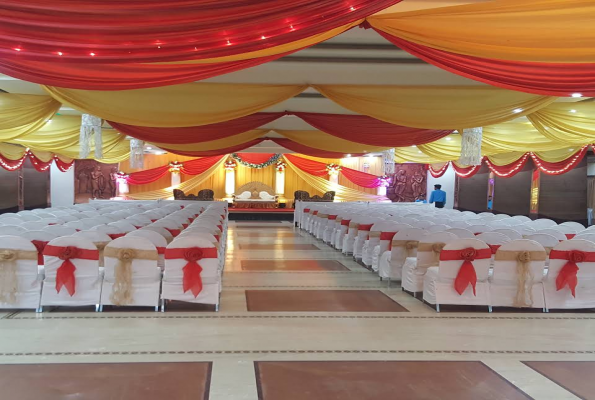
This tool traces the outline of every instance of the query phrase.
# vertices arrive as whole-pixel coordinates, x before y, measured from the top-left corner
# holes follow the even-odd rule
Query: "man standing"
[[[441,186],[440,184],[436,184],[435,186],[434,184],[434,191],[432,191],[429,202],[434,203],[436,208],[444,208],[446,201],[446,192],[441,190]]]

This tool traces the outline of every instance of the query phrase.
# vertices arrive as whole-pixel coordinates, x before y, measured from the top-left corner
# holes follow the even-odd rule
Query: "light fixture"
[[[152,147],[149,146],[145,148],[148,150],[152,150]]]
[[[517,108],[512,111],[515,113],[519,113],[523,111],[523,109],[521,108]]]
[[[52,119],[48,119],[47,121],[46,119],[46,123],[51,123],[52,121]]]
[[[444,138],[448,141],[453,140],[451,139],[453,138],[449,137]]]
[[[63,54],[63,53],[59,51],[58,50],[57,55],[62,56]]]
[[[347,154],[346,156],[347,158],[351,157],[351,154]]]
[[[261,40],[263,40],[267,38],[265,37],[267,36],[263,35],[261,36]]]
[[[414,148],[418,147],[415,145],[410,146],[413,148]]]
[[[580,93],[573,93],[572,95],[571,93],[571,97],[575,98],[579,98],[584,96]]]
[[[573,109],[569,111],[572,113],[576,113],[576,111],[577,110]]]
[[[93,51],[92,53],[91,51],[90,56],[94,57],[96,55]]]
[[[228,46],[232,44],[228,38],[227,43]],[[195,49],[196,51],[196,46]]]
[[[351,6],[350,9],[351,11],[355,11],[355,7]]]
[[[15,51],[19,52],[23,49],[20,48],[14,48]]]

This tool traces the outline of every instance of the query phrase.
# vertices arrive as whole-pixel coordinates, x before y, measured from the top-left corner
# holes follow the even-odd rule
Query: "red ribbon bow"
[[[183,268],[183,291],[185,294],[188,290],[192,291],[195,298],[199,295],[203,288],[201,273],[203,269],[200,265],[198,261],[207,258],[217,258],[218,254],[217,247],[207,248],[191,247],[193,248],[167,248],[165,254],[165,259],[183,259],[187,261],[187,263]]]
[[[577,274],[579,270],[577,263],[586,262],[595,262],[595,252],[585,252],[577,250],[561,251],[563,250],[552,250],[549,256],[550,260],[556,259],[567,260],[566,264],[561,269],[556,279],[556,286],[557,292],[567,286],[570,290],[573,297],[576,297],[576,287],[578,283],[578,279]]]
[[[76,268],[71,260],[74,259],[99,260],[99,251],[97,250],[80,249],[73,246],[60,247],[47,244],[43,252],[44,256],[52,256],[57,257],[63,261],[61,265],[57,270],[56,275],[56,291],[59,293],[64,286],[71,297],[75,294],[76,281],[75,274]]]
[[[36,248],[38,253],[38,265],[44,265],[44,261],[43,254],[45,248],[49,241],[33,240],[31,241]]]
[[[314,217],[315,216],[319,213],[318,212],[316,209],[313,213]]]
[[[460,250],[442,250],[440,254],[440,260],[443,261],[464,260],[454,281],[454,288],[461,296],[470,284],[472,286],[474,295],[476,296],[476,289],[477,277],[473,261],[479,259],[486,259],[491,258],[492,252],[490,248],[480,249],[467,248]]]

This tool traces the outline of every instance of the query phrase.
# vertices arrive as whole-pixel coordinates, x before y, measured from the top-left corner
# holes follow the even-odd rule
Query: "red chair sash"
[[[578,279],[577,274],[579,270],[577,263],[586,262],[595,262],[595,252],[585,252],[577,250],[570,250],[566,251],[558,250],[551,250],[549,256],[550,260],[556,259],[565,260],[567,261],[560,271],[556,279],[556,289],[559,291],[568,285],[573,297],[576,297],[576,287],[578,283]]]
[[[183,223],[182,225],[183,229],[185,229],[190,225],[187,223]]]
[[[220,236],[216,234],[214,235],[213,235],[217,241],[218,243],[220,239]]]
[[[341,225],[344,226],[348,226],[350,224],[351,220],[348,220],[344,219],[341,221]]]
[[[151,222],[154,223],[159,220],[157,219],[151,219]]]
[[[491,258],[492,252],[490,248],[481,249],[465,248],[466,249],[454,250],[442,250],[440,254],[440,261],[446,261],[463,260],[463,262],[454,281],[454,288],[461,296],[468,286],[471,285],[473,289],[474,296],[476,296],[476,289],[477,277],[475,268],[472,262],[479,259],[487,259]]]
[[[337,216],[338,215],[329,215],[328,218],[330,220],[336,220]]]
[[[370,231],[373,224],[359,224],[358,229],[358,231]]]
[[[177,237],[181,232],[181,230],[179,229],[175,229],[165,228],[167,231],[171,233],[173,237]]]
[[[306,208],[302,211],[305,213],[309,213],[310,211],[310,209],[308,208]]]
[[[158,254],[165,254],[165,252],[166,248],[164,247],[156,247]]]
[[[395,235],[398,232],[381,232],[380,236],[380,240],[382,241],[385,240],[389,240],[389,245],[388,249],[389,251],[392,250],[392,240]]]
[[[203,288],[203,285],[201,277],[202,268],[199,262],[202,259],[216,259],[218,255],[217,247],[205,248],[194,247],[192,248],[168,248],[165,252],[165,259],[183,259],[187,261],[187,263],[183,268],[183,290],[185,294],[189,289],[196,298]]]
[[[217,225],[217,229],[218,228],[220,232],[223,232],[223,226],[221,225]]]
[[[108,234],[109,237],[113,240],[117,239],[118,238],[122,237],[126,235],[125,233],[111,233],[113,234]]]
[[[565,234],[565,235],[568,240],[572,239],[577,235],[575,234]]]
[[[313,213],[314,217],[315,216],[319,213],[318,212],[316,209]]]
[[[501,245],[492,244],[488,244],[488,245],[490,248],[492,254],[495,254],[497,251],[501,246]]]
[[[34,244],[37,250],[38,254],[38,265],[44,265],[44,262],[43,253],[46,246],[49,242],[47,241],[35,240],[30,241]]]
[[[49,244],[45,246],[43,253],[46,256],[51,256],[58,257],[63,261],[56,274],[56,291],[59,293],[64,286],[71,297],[75,294],[76,284],[75,272],[76,268],[74,264],[70,261],[73,259],[99,260],[99,251],[96,249],[92,250],[86,249],[82,249],[72,246],[63,247],[50,245]]]

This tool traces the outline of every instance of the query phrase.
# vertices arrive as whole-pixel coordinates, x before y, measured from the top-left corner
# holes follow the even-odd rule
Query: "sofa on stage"
[[[278,196],[275,195],[273,188],[263,183],[254,181],[241,186],[233,197],[233,204],[235,208],[252,208],[257,209],[278,208]]]

